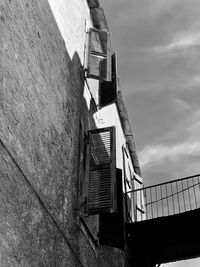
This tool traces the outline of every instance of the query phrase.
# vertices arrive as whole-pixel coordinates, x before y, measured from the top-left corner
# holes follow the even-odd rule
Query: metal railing
[[[150,186],[127,192],[128,196],[133,200],[134,212],[134,221],[138,221],[147,220],[159,217],[168,216],[173,215],[200,208],[200,174],[191,176],[159,184]]]

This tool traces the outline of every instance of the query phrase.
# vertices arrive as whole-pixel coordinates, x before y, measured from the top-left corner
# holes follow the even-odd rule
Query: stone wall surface
[[[88,124],[88,110],[83,96],[84,84],[80,55],[75,51],[73,56],[69,55],[67,48],[47,0],[0,0],[0,154],[0,266],[70,266],[86,266],[122,266],[123,256],[122,252],[118,252],[120,257],[116,264],[115,254],[105,254],[108,250],[103,247],[94,252],[86,236],[80,231],[77,221],[77,215],[78,205],[77,194],[79,158],[79,143],[80,115],[84,122]],[[90,110],[91,125],[94,124]]]

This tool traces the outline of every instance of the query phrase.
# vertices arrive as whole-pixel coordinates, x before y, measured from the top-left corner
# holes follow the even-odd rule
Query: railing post
[[[180,214],[180,204],[178,190],[178,185],[176,180],[176,184],[177,194],[176,192],[177,196],[178,204],[178,210]]]
[[[183,181],[181,181],[182,190],[183,196],[184,207],[184,211],[186,211],[185,197],[183,187]]]
[[[187,181],[187,185],[189,198],[190,210],[192,209],[191,202],[191,200],[189,188],[188,179]]]
[[[171,192],[172,196],[172,202],[173,210],[173,214],[175,214],[175,209],[174,200],[173,189],[172,182],[171,185],[171,190],[172,194]]]
[[[161,194],[161,198],[162,212],[162,216],[164,216],[164,212],[163,201],[162,188],[162,186],[160,186]]]
[[[167,210],[168,210],[167,214],[169,215],[169,202],[167,188],[167,183],[165,186],[166,191],[167,205]]]
[[[197,209],[197,200],[196,195],[195,186],[193,178],[192,177],[192,182],[194,194],[195,202],[195,206]]]

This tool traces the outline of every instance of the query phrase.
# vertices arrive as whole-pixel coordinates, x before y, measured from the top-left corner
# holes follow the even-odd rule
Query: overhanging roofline
[[[133,135],[130,122],[128,118],[128,113],[124,103],[121,91],[118,91],[118,99],[117,106],[120,118],[122,125],[123,130],[129,150],[131,158],[134,168],[135,172],[141,177],[141,172],[136,148],[135,139]]]
[[[129,150],[134,169],[137,175],[138,174],[141,178],[141,172],[139,164],[139,162],[137,154],[135,140],[131,129],[131,125],[128,118],[128,114],[125,106],[124,103],[121,91],[118,91],[118,99],[117,106],[123,130]],[[90,11],[93,24],[97,29],[109,31],[109,29],[105,15],[104,11],[100,4],[99,0],[87,0]]]
[[[99,0],[87,0],[89,8],[90,8],[90,12],[93,24],[95,28],[102,30],[109,31],[108,25],[107,22],[103,8],[100,5]]]

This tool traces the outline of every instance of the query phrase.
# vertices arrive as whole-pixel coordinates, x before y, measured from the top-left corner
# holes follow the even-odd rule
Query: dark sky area
[[[200,15],[200,0],[101,0],[112,35],[112,45],[118,55],[118,69],[125,102],[129,113],[129,117],[135,137],[144,183],[148,185],[200,173],[200,140],[199,136],[200,130]],[[200,267],[200,259],[164,265],[172,267]]]

